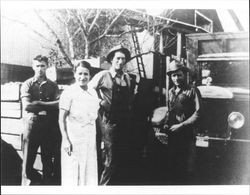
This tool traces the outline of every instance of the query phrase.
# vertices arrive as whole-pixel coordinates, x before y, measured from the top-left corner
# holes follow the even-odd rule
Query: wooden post
[[[160,59],[160,64],[159,62],[160,67],[159,82],[159,101],[160,105],[162,105],[164,101],[163,94],[163,84],[165,77],[163,70],[164,70],[163,67],[163,52],[164,54],[163,45],[163,34],[161,30],[160,35],[159,45]]]
[[[164,53],[163,44],[164,39],[162,31],[160,33],[159,48],[159,51],[162,55]]]
[[[167,75],[168,67],[168,66],[170,62],[170,56],[167,56],[166,59],[166,106],[168,106],[168,97],[169,83],[169,76]]]
[[[182,34],[179,32],[177,32],[177,52],[176,50],[177,59],[180,60],[181,59],[182,51]]]

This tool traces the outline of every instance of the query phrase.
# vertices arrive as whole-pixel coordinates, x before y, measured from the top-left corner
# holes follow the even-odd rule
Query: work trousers
[[[186,135],[181,133],[177,133],[176,135],[169,135],[168,144],[167,149],[168,147],[167,164],[167,170],[168,180],[169,184],[178,185],[185,185],[193,182],[190,180],[193,178],[196,154],[195,138],[190,135]]]
[[[128,160],[129,156],[130,138],[130,131],[129,124],[128,120],[124,120],[119,122],[112,122],[104,115],[100,115],[100,113],[98,118],[102,135],[102,139],[101,139],[103,144],[102,153],[103,169],[100,180],[99,184],[102,185],[111,185],[116,184],[117,181],[121,179],[122,176],[117,172],[118,168],[124,166],[124,164]]]
[[[23,144],[23,162],[22,181],[23,184],[23,180],[28,179],[32,182],[38,180],[37,175],[38,176],[37,172],[33,168],[36,158],[39,146],[40,146],[42,166],[42,173],[43,184],[47,185],[51,184],[53,172],[53,154],[55,154],[55,145],[54,132],[56,127],[56,126],[52,124],[56,121],[51,121],[48,116],[34,116],[24,120]]]

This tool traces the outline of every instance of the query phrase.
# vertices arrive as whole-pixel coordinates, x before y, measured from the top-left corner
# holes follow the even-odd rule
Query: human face
[[[119,51],[117,51],[117,53],[116,51],[112,60],[111,59],[112,67],[113,67],[115,71],[120,71],[124,68],[126,61],[125,54]]]
[[[82,87],[87,86],[88,83],[90,79],[90,73],[88,69],[84,67],[79,66],[79,67],[76,68],[76,73],[75,71],[74,75],[76,82],[77,83]]]
[[[38,77],[44,77],[46,74],[46,70],[48,67],[46,62],[42,61],[33,60],[33,62],[32,67],[35,73],[35,76]]]
[[[171,78],[175,86],[179,86],[184,84],[185,79],[185,75],[183,71],[181,70],[177,70],[179,71],[174,72],[171,74]]]

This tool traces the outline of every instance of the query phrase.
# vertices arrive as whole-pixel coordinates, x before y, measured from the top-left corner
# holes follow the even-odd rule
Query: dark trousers
[[[103,171],[102,171],[99,184],[102,185],[109,185],[118,184],[121,179],[122,175],[120,174],[119,173],[118,169],[123,166],[123,165],[129,157],[129,143],[130,145],[129,136],[129,124],[127,120],[126,120],[119,122],[112,122],[104,115],[100,115],[99,113],[99,118],[98,116],[102,137],[101,141],[105,144],[102,150],[102,155]]]
[[[115,169],[115,165],[113,156],[114,152],[114,135],[115,127],[116,125],[109,122],[108,123],[108,119],[104,116],[100,116],[99,121],[100,119],[101,137],[102,135],[101,142],[104,144],[101,152],[102,154],[103,171],[102,172],[99,184],[102,185],[106,185],[110,183],[110,181]]]
[[[196,153],[195,138],[190,137],[190,136],[181,135],[178,135],[174,136],[169,136],[169,139],[167,149],[168,152],[167,157],[167,176],[169,184],[178,185],[186,185],[190,183],[192,183],[192,178],[194,173],[195,159]]]
[[[23,136],[23,163],[22,180],[27,178],[31,180],[31,183],[37,180],[37,173],[33,167],[37,154],[39,146],[41,150],[42,172],[43,184],[49,185],[51,183],[53,174],[53,161],[55,160],[53,157],[55,146],[55,141],[53,138],[54,134],[52,128],[54,128],[53,121],[49,120],[47,116],[36,116],[24,121],[25,125]]]

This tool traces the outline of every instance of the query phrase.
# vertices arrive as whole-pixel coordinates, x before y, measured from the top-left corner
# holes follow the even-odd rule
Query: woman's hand
[[[73,150],[72,144],[71,143],[69,139],[67,138],[65,139],[63,139],[62,144],[62,146],[65,152],[66,152],[70,157]]]
[[[183,128],[183,124],[181,123],[179,124],[175,124],[171,126],[169,130],[173,132],[178,132]]]

